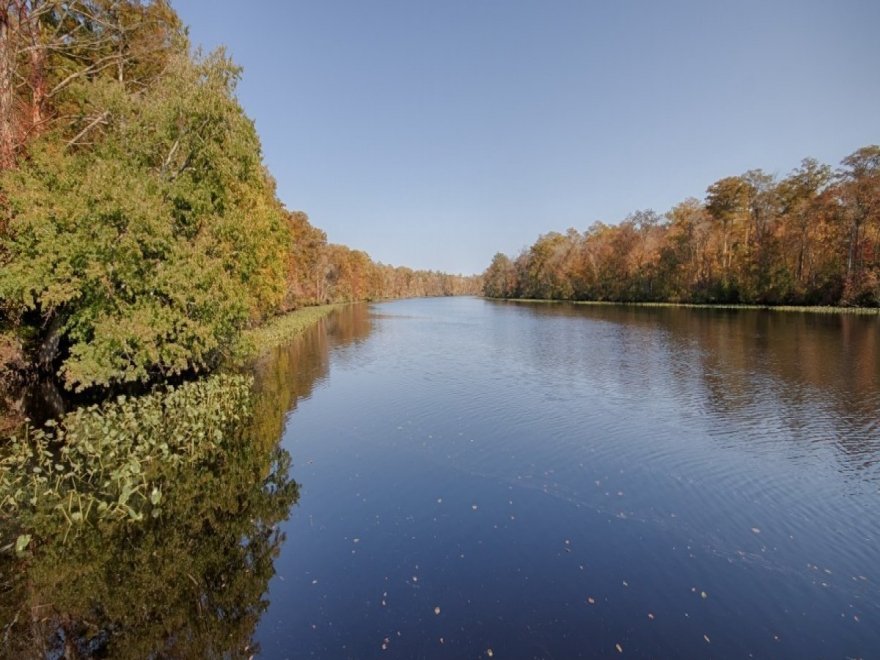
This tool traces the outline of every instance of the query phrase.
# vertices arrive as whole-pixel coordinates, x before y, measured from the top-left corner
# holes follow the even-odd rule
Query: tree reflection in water
[[[269,604],[266,593],[284,537],[279,525],[288,518],[299,497],[299,486],[290,476],[292,457],[278,443],[288,414],[327,373],[331,347],[361,340],[371,332],[367,305],[346,306],[287,345],[274,350],[254,365],[255,393],[253,413],[240,441],[212,465],[177,469],[171,487],[164,494],[162,517],[137,524],[106,524],[63,540],[67,527],[39,530],[40,543],[31,557],[21,560],[0,553],[0,656],[21,658],[158,657],[212,657],[247,658],[260,651],[252,640],[256,625]]]
[[[41,546],[27,564],[6,563],[0,617],[7,622],[3,642],[10,657],[249,657],[254,651],[250,636],[268,602],[263,596],[274,573],[273,561],[285,537],[277,529],[299,497],[299,485],[288,477],[292,459],[284,449],[261,450],[243,446],[228,455],[223,465],[183,473],[169,494],[164,516],[138,525],[115,524],[80,534],[62,543],[63,531],[55,535],[56,541]]]

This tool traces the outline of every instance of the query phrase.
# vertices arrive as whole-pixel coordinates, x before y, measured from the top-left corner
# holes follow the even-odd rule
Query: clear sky
[[[880,0],[601,1],[575,0],[263,0],[245,3],[220,0],[175,0],[173,4],[189,27],[193,43],[209,50],[223,43],[244,72],[238,97],[261,135],[266,163],[277,180],[279,196],[289,209],[304,210],[331,240],[364,250],[381,262],[462,273],[482,272],[495,252],[517,253],[546,231],[586,228],[595,221],[616,222],[638,208],[664,212],[688,196],[703,197],[706,187],[717,179],[758,167],[783,176],[808,155],[833,165],[859,147],[880,142]]]

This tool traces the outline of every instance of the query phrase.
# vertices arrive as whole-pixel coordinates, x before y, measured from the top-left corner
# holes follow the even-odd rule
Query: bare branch
[[[60,91],[75,79],[96,73],[116,65],[121,56],[117,54],[113,54],[99,60],[92,65],[86,68],[71,74],[58,83],[51,91],[47,93],[47,97],[50,98]]]
[[[106,125],[110,114],[108,110],[99,115],[94,119],[73,138],[66,143],[66,148],[70,148],[78,143],[80,139],[86,135],[90,130],[99,125]]]

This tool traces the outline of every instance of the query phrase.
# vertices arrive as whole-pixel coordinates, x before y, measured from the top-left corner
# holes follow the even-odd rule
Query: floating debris
[[[655,618],[654,614],[650,612],[647,615],[649,620],[654,620]]]
[[[711,643],[711,641],[708,635],[704,634],[703,637],[706,642],[707,643]]]
[[[472,510],[476,511],[478,508],[479,507],[475,504],[474,504],[471,506]]]
[[[618,653],[623,653],[623,648],[620,643],[615,644],[615,646]]]
[[[441,611],[441,609],[439,606],[435,606],[434,610],[434,614],[437,615],[439,615]]]
[[[489,647],[486,651],[486,655],[491,658],[492,657],[494,656],[494,653],[492,649],[490,648]]]
[[[587,598],[587,603],[591,605],[594,605],[596,601],[595,601],[593,597],[591,597],[591,596]]]
[[[760,528],[754,527],[753,528],[752,526],[751,531],[756,534],[760,534],[761,532]]]
[[[701,593],[700,594],[702,599],[707,599],[708,597],[708,595],[706,591],[701,591]]]

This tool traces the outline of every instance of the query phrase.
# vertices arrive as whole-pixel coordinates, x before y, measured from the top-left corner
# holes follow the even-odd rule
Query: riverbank
[[[228,371],[237,371],[273,348],[285,343],[313,326],[335,310],[343,307],[346,303],[339,303],[301,308],[273,318],[260,326],[244,331],[236,342],[228,351],[217,370],[196,380],[210,378],[213,373]],[[21,429],[28,417],[24,401],[27,396],[26,383],[9,380],[17,389],[3,388],[4,381],[0,380],[0,437],[12,436]],[[97,405],[113,400],[113,395],[109,393],[97,401]],[[160,382],[155,385],[160,388],[167,384]]]
[[[160,381],[150,392],[137,396],[107,396],[95,404],[78,406],[39,425],[22,417],[0,452],[0,553],[23,553],[33,537],[41,541],[97,524],[115,521],[134,523],[164,515],[164,498],[175,491],[181,470],[214,467],[225,462],[225,456],[255,444],[270,452],[279,431],[273,428],[270,441],[255,434],[264,426],[252,424],[256,392],[249,365],[276,346],[283,345],[314,326],[344,304],[302,308],[275,318],[263,325],[245,332],[216,371],[178,385]],[[41,491],[39,499],[30,495]]]
[[[337,309],[342,307],[347,303],[338,303],[318,306],[304,307],[273,318],[259,326],[243,332],[238,342],[232,351],[228,359],[231,364],[240,365],[286,342],[314,325]]]
[[[807,306],[785,306],[738,304],[722,304],[659,302],[627,302],[576,300],[538,299],[518,298],[496,298],[484,296],[485,300],[505,302],[544,304],[569,304],[585,306],[613,306],[669,308],[710,309],[741,310],[762,310],[784,312],[819,313],[828,314],[842,313],[851,314],[880,315],[880,308],[868,307]]]

